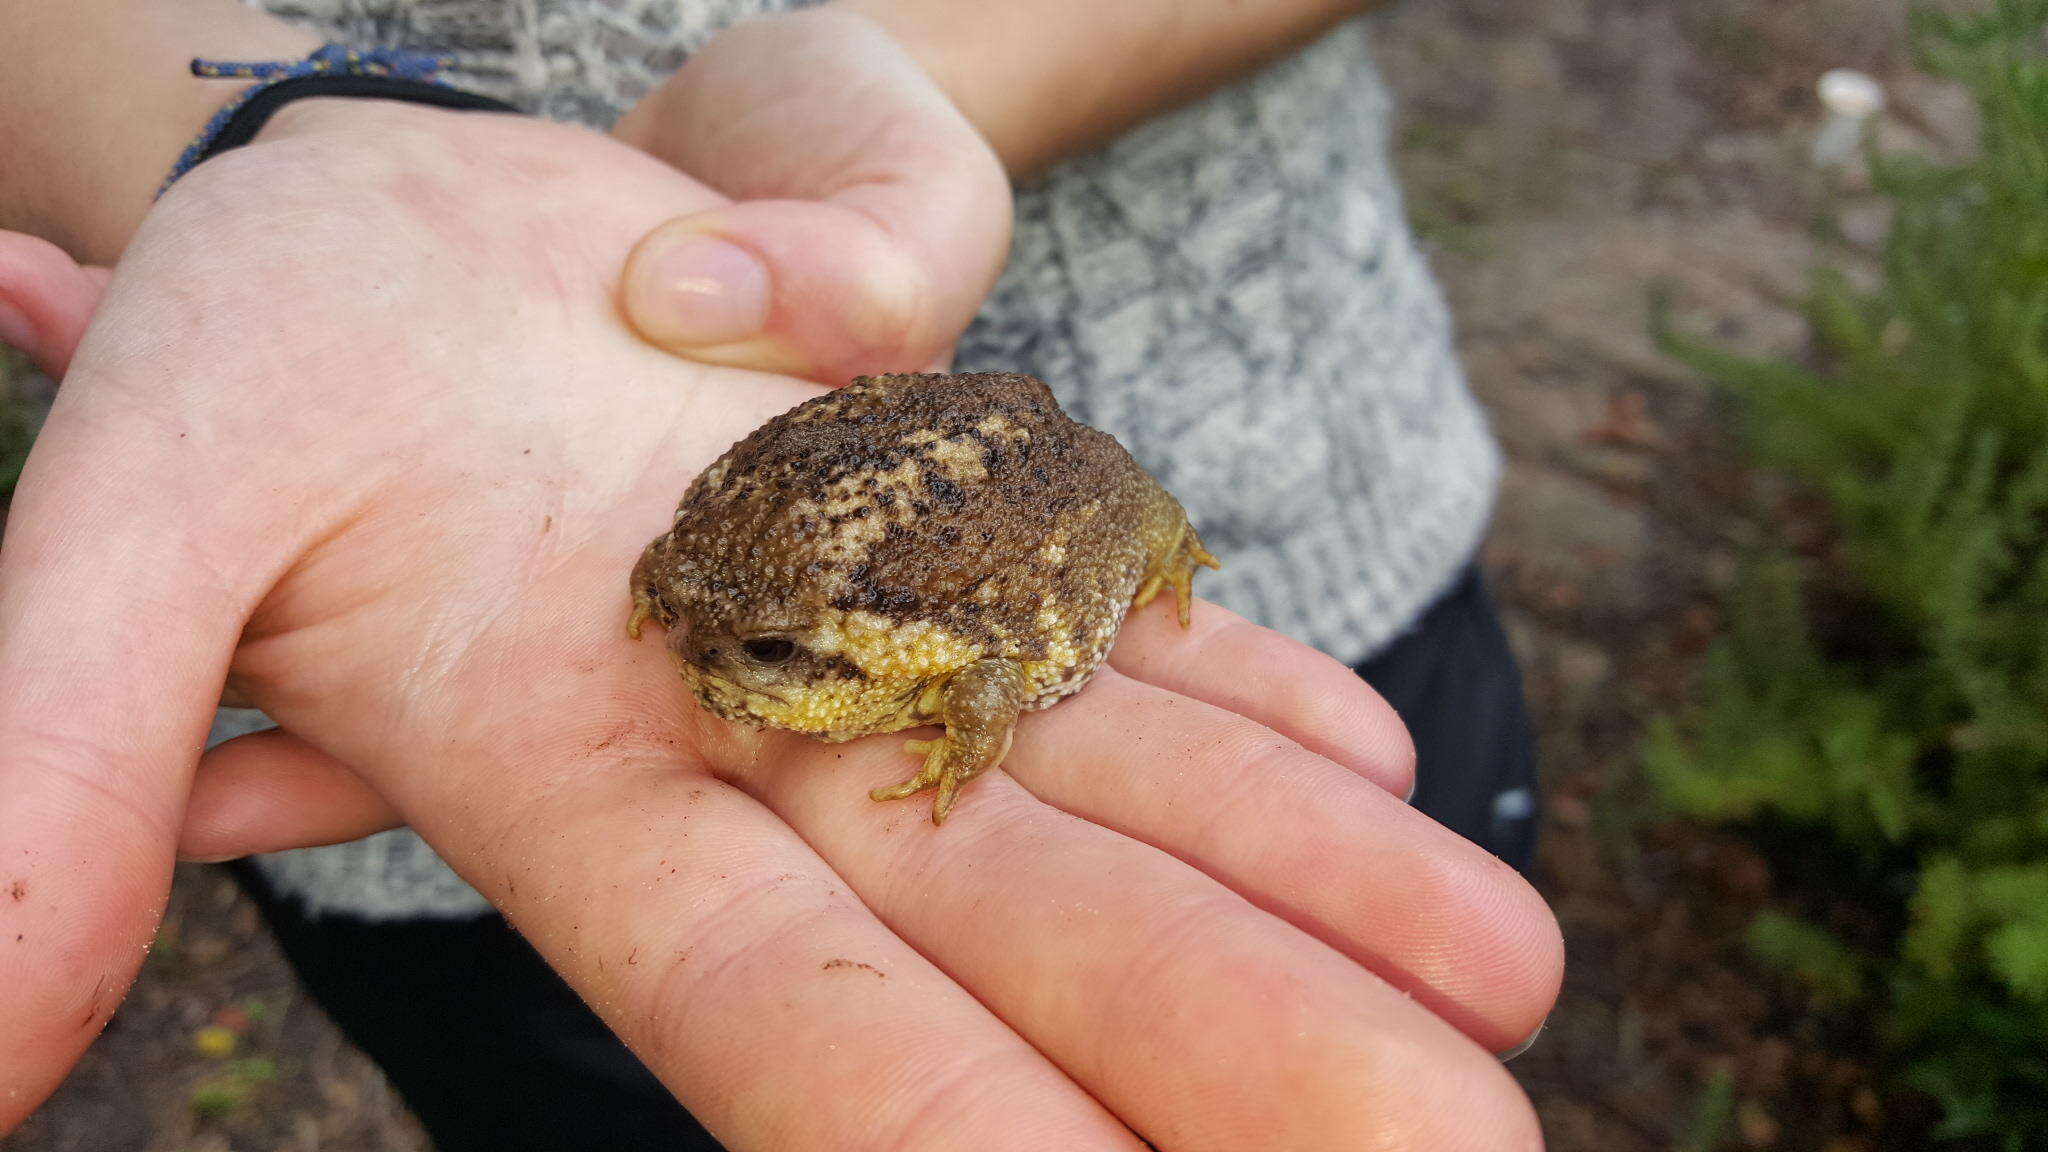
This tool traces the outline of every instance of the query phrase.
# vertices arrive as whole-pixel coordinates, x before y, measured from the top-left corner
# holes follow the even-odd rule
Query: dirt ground
[[[1910,75],[1903,50],[1904,0],[1412,0],[1385,15],[1378,51],[1406,110],[1398,141],[1412,209],[1453,302],[1471,382],[1492,413],[1511,462],[1486,563],[1505,607],[1539,720],[1548,812],[1538,880],[1564,925],[1570,959],[1564,995],[1541,1042],[1512,1066],[1541,1111],[1551,1148],[1561,1152],[1774,1147],[1842,1152],[1905,1146],[1925,1117],[1884,1102],[1866,1066],[1802,1010],[1797,996],[1743,959],[1739,932],[1774,887],[1770,865],[1734,839],[1656,820],[1639,780],[1635,749],[1647,717],[1684,700],[1689,671],[1716,629],[1716,603],[1756,527],[1745,515],[1749,490],[1708,389],[1653,348],[1646,319],[1653,290],[1669,291],[1680,324],[1746,348],[1794,349],[1820,183],[1805,155],[1817,119],[1812,83],[1827,67],[1858,66],[1886,79],[1893,102],[1882,129],[1890,143],[1946,150],[1967,146],[1967,108],[1954,92]],[[407,1151],[426,1146],[398,1099],[299,993],[244,902],[215,870],[181,869],[165,933],[127,1004],[60,1094],[0,1149],[6,1152]],[[1851,194],[1838,218],[1852,246],[1882,235],[1882,211]],[[239,1034],[234,1055],[199,1055],[194,1036],[210,1024]]]

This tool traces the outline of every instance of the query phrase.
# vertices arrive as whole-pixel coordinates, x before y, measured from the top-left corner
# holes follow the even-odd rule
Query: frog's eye
[[[789,639],[781,637],[759,637],[745,641],[741,648],[749,660],[762,665],[778,665],[788,662],[797,653],[797,645]]]

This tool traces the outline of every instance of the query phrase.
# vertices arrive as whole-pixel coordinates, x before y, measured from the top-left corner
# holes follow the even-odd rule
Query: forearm
[[[188,73],[191,58],[277,59],[301,56],[318,46],[318,38],[232,0],[0,0],[0,165],[0,226],[53,240],[83,262],[113,263],[148,208],[156,188],[185,145],[236,90],[236,82],[194,78]]]
[[[1262,66],[1322,34],[1345,18],[1372,6],[1368,0],[837,0],[838,6],[863,14],[886,28],[912,53],[996,149],[1013,176],[1024,176],[1117,135],[1139,122]]]

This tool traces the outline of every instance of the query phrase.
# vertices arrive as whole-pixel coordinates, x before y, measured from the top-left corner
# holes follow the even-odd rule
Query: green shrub
[[[1690,815],[1796,832],[1803,862],[1826,858],[1828,873],[1806,876],[1810,908],[1853,900],[1862,911],[1848,931],[1772,913],[1753,926],[1751,948],[1813,986],[1817,1002],[1871,1009],[1903,1080],[1936,1096],[1945,1111],[1937,1137],[1993,1148],[2048,1148],[2048,58],[2048,0],[1999,0],[1991,10],[1964,16],[1915,15],[1924,66],[1968,86],[1982,115],[1979,155],[1960,163],[1875,155],[1875,181],[1894,209],[1879,285],[1863,291],[1835,272],[1819,272],[1810,301],[1813,353],[1797,363],[1748,359],[1666,333],[1667,344],[1738,397],[1748,440],[1760,464],[1802,481],[1825,511],[1832,534],[1823,555],[1794,556],[1785,546],[1756,559],[1731,598],[1729,633],[1709,656],[1700,710],[1652,727],[1646,767],[1666,802]]]

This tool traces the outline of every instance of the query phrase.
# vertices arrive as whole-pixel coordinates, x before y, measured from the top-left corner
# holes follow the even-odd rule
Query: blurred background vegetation
[[[1702,705],[1651,730],[1647,766],[1661,796],[1685,815],[1744,823],[1801,871],[1782,907],[1758,914],[1748,933],[1756,954],[1808,983],[1821,1010],[1861,1023],[1899,1085],[1933,1095],[1942,1111],[1928,1138],[2008,1149],[2048,1147],[2048,57],[2048,2],[2002,0],[1982,15],[1915,14],[1921,67],[1966,86],[1978,109],[1981,151],[1954,164],[1909,154],[1874,157],[1873,180],[1892,210],[1878,277],[1865,287],[1823,261],[1808,302],[1813,344],[1799,359],[1749,359],[1673,334],[1674,350],[1738,397],[1745,442],[1761,465],[1795,479],[1808,501],[1790,514],[1819,531],[1761,541],[1730,603],[1728,635],[1708,653]]]

